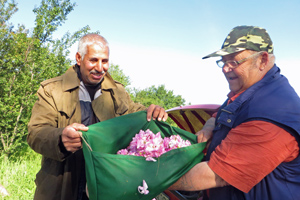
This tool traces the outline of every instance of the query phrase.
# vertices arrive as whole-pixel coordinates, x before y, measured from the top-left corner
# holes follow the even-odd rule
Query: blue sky
[[[277,66],[281,68],[282,74],[286,76],[299,95],[300,93],[299,69],[300,65],[300,10],[300,0],[277,1],[261,0],[244,1],[236,0],[229,1],[191,0],[92,0],[81,0],[76,2],[77,6],[68,16],[68,20],[58,30],[54,36],[59,37],[68,31],[72,33],[87,25],[91,27],[92,31],[99,31],[109,41],[111,54],[110,59],[111,63],[119,65],[125,74],[130,77],[132,87],[143,89],[153,85],[157,86],[164,84],[167,90],[171,90],[177,95],[182,95],[186,103],[199,104],[220,104],[224,101],[229,90],[228,85],[221,70],[215,63],[215,59],[201,60],[202,57],[219,49],[227,35],[233,27],[240,25],[254,25],[266,28],[273,40]],[[41,0],[16,0],[19,10],[10,21],[15,24],[24,24],[28,28],[33,28],[35,17],[31,9],[40,4]],[[75,57],[77,43],[71,50],[72,58]]]

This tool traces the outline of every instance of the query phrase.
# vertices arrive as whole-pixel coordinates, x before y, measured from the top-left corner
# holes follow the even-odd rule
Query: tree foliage
[[[124,74],[123,70],[121,69],[120,69],[119,65],[110,64],[109,70],[108,71],[113,78],[115,80],[123,84],[125,88],[129,88],[127,87],[131,84],[130,82],[130,78]]]
[[[0,111],[1,115],[0,128],[0,156],[9,157],[14,157],[19,155],[24,150],[28,148],[26,140],[27,132],[27,125],[30,119],[32,106],[36,100],[36,92],[41,82],[45,80],[62,74],[71,66],[71,62],[68,57],[70,52],[69,49],[81,36],[90,30],[88,26],[82,28],[72,34],[68,32],[58,39],[52,38],[54,32],[67,20],[67,15],[75,8],[75,3],[71,3],[70,0],[42,0],[40,6],[34,8],[33,11],[36,16],[35,25],[32,30],[28,29],[23,25],[20,25],[16,28],[9,23],[11,16],[18,10],[17,5],[14,0],[0,0],[0,95]],[[123,84],[132,97],[135,102],[139,102],[147,106],[153,103],[161,106],[166,109],[178,106],[184,104],[185,100],[178,96],[174,95],[172,91],[167,91],[163,84],[157,88],[153,86],[144,90],[130,89],[130,80],[117,65],[111,64],[109,71],[113,78]]]
[[[181,95],[175,95],[174,96],[173,91],[169,90],[166,89],[164,85],[157,86],[159,87],[152,86],[148,88],[142,90],[134,89],[133,98],[135,102],[138,102],[146,106],[148,106],[151,104],[155,104],[160,106],[166,109],[168,109],[182,105],[185,103],[185,99],[182,98]]]
[[[60,1],[54,0],[42,0],[41,5],[33,10],[36,15],[35,26],[31,34],[22,24],[15,29],[8,21],[17,10],[17,6],[14,0],[1,0],[0,11],[1,15],[0,20],[1,25],[0,30],[0,82],[1,86],[0,91],[0,113],[2,113],[2,119],[0,123],[0,154],[7,157],[15,155],[28,145],[26,144],[27,126],[31,113],[31,109],[36,99],[35,94],[39,86],[41,81],[62,74],[71,65],[71,61],[67,57],[69,54],[68,48],[72,46],[78,39],[83,34],[89,30],[88,26],[81,29],[73,34],[67,33],[63,35],[61,39],[52,40],[52,33],[66,20],[66,15],[73,10],[75,4],[71,4],[69,0]]]
[[[131,95],[134,101],[142,104],[146,106],[147,107],[152,104],[158,105],[162,107],[166,110],[183,105],[184,105],[185,101],[186,100],[181,97],[181,95],[175,95],[174,96],[173,91],[169,90],[166,89],[164,85],[159,85],[158,87],[152,86],[148,88],[141,90],[139,90],[135,88],[134,87],[133,92]],[[167,122],[171,125],[173,126],[177,126],[175,122],[168,118]]]

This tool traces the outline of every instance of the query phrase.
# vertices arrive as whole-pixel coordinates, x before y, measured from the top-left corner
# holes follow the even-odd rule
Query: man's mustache
[[[91,69],[90,74],[94,73],[92,74],[99,74],[99,73],[103,75],[105,72],[103,69],[101,72],[100,72],[96,70],[92,70]]]

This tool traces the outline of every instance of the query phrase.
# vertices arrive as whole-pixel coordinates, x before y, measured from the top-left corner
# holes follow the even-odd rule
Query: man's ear
[[[77,52],[75,56],[76,57],[76,61],[77,65],[80,65],[81,60],[81,56],[79,52]]]
[[[259,68],[262,72],[266,67],[266,65],[267,67],[270,61],[269,56],[270,55],[266,52],[262,52],[260,62],[260,68]]]

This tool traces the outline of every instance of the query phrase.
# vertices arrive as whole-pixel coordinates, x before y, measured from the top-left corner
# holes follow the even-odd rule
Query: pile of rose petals
[[[190,141],[188,140],[184,140],[178,135],[171,135],[171,137],[168,137],[162,138],[160,133],[159,131],[156,135],[151,131],[148,128],[146,131],[140,130],[140,132],[139,133],[135,135],[129,145],[126,149],[122,149],[117,152],[117,154],[126,155],[142,156],[146,158],[147,161],[157,161],[153,158],[156,158],[169,151],[173,149],[185,147],[191,145]],[[139,193],[146,195],[149,193],[148,186],[145,180],[143,180],[143,186],[138,186],[138,189]],[[155,200],[155,197],[154,199],[151,200]]]
[[[156,158],[169,151],[173,149],[185,147],[191,145],[190,141],[188,140],[184,140],[178,135],[173,135],[169,137],[162,138],[160,133],[159,131],[156,135],[151,131],[148,128],[146,131],[140,130],[141,131],[137,134],[135,136],[126,149],[122,149],[117,152],[117,154],[126,155],[130,155],[141,156],[146,157],[146,160],[151,161],[157,161],[153,158]]]

